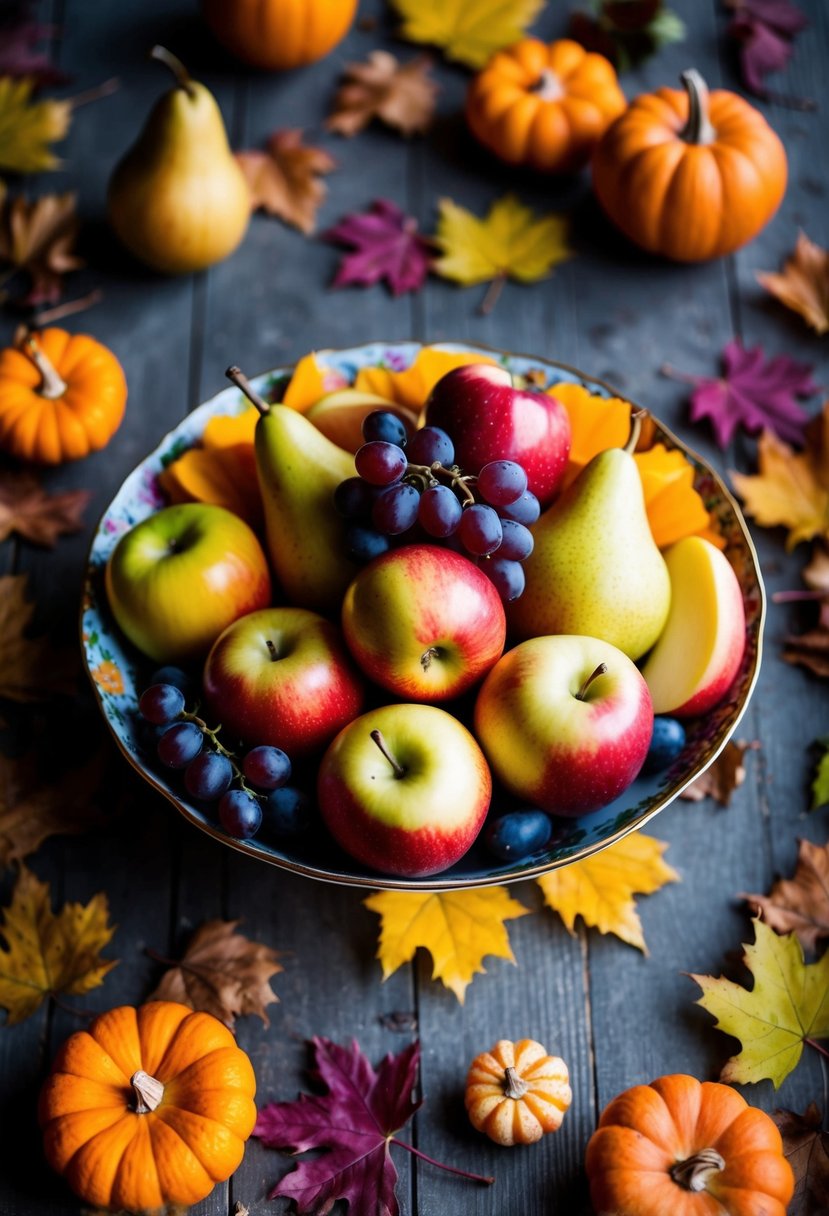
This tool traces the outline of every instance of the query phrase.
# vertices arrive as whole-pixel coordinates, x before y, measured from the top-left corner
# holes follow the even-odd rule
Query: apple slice
[[[738,671],[745,649],[745,614],[740,584],[726,557],[706,539],[691,536],[679,541],[664,554],[671,582],[671,604],[666,625],[643,668],[643,674],[651,693],[655,713],[688,716],[702,714],[719,702],[729,689]]]
[[[347,451],[356,452],[364,442],[361,429],[364,418],[375,410],[381,409],[400,417],[413,433],[417,425],[417,418],[414,412],[382,397],[351,388],[345,388],[326,394],[306,411],[306,417],[331,441]]]

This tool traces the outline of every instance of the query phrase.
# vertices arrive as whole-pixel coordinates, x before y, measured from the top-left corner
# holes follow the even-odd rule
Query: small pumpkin
[[[529,1144],[558,1129],[572,1099],[567,1066],[561,1058],[549,1055],[544,1047],[535,1040],[523,1039],[518,1041],[499,1040],[489,1052],[482,1053],[472,1061],[466,1081],[465,1104],[472,1125],[500,1145]]]
[[[571,172],[586,164],[598,140],[612,120],[625,110],[626,103],[611,62],[601,55],[587,51],[576,42],[564,38],[548,45],[537,39],[526,38],[497,53],[472,82],[467,95],[466,114],[469,127],[478,140],[503,161],[551,173]]]
[[[240,59],[256,67],[271,70],[291,69],[315,62],[329,53],[346,35],[355,16],[358,0],[202,0],[202,13],[218,41]]]
[[[774,215],[785,193],[788,161],[781,141],[757,109],[734,93],[720,89],[710,93],[700,74],[691,69],[681,74],[684,91],[664,88],[641,96],[610,126],[599,143],[593,159],[593,185],[600,204],[614,224],[635,243],[649,251],[678,261],[695,262],[727,255],[753,239]]]
[[[679,1074],[660,1077],[648,1085],[636,1085],[613,1099],[603,1112],[585,1153],[592,1204],[598,1216],[759,1216],[784,1216],[795,1187],[792,1170],[783,1153],[780,1133],[769,1116],[750,1105],[731,1087]]]
[[[254,1074],[248,1056],[237,1046],[232,1034],[216,1017],[173,1002],[155,1001],[137,1008],[120,1006],[97,1017],[87,1030],[73,1034],[61,1047],[41,1094],[39,1113],[47,1159],[85,1203],[97,1207],[136,1211],[197,1203],[239,1166],[256,1119]]]
[[[19,345],[0,350],[0,449],[20,459],[45,464],[56,464],[84,457],[106,445],[122,422],[127,398],[127,384],[121,365],[110,350],[87,335],[72,335],[59,328],[48,328],[37,334],[27,334]]]

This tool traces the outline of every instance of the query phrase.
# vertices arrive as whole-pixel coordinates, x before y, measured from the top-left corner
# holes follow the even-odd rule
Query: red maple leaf
[[[727,33],[740,42],[740,62],[743,79],[747,88],[761,97],[768,97],[765,76],[786,66],[793,52],[792,40],[808,23],[806,16],[791,0],[726,0],[727,6],[735,12]]]
[[[366,212],[348,214],[337,224],[322,234],[325,239],[348,247],[356,251],[343,257],[333,283],[334,288],[349,285],[373,285],[384,279],[395,296],[422,288],[435,253],[431,243],[417,232],[417,220],[407,215],[391,201],[377,198]]]
[[[0,9],[0,76],[31,77],[37,80],[38,85],[52,85],[66,83],[70,78],[51,62],[47,51],[40,48],[39,44],[54,34],[54,27],[37,22],[32,13],[31,0],[13,0]]]

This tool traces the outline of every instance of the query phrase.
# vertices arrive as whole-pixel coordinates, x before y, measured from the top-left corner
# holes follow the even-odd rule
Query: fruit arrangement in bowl
[[[640,826],[698,776],[727,742],[747,704],[759,667],[764,600],[755,554],[741,514],[716,474],[654,419],[580,372],[554,362],[455,344],[437,348],[401,342],[322,352],[249,381],[237,367],[227,370],[233,385],[189,415],[127,479],[101,520],[92,544],[81,622],[85,659],[105,717],[125,755],[190,821],[240,850],[313,877],[373,887],[453,889],[527,877],[585,856]]]

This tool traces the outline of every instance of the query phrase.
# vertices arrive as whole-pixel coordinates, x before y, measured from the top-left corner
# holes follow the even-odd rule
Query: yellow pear
[[[383,410],[392,413],[408,424],[410,432],[417,428],[417,417],[414,412],[383,397],[351,388],[346,388],[327,393],[305,411],[305,415],[319,430],[340,447],[355,454],[364,441],[361,428],[366,415],[376,410]]]
[[[632,455],[639,429],[638,418],[627,447],[604,450],[590,461],[564,493],[533,526],[534,549],[525,563],[526,586],[522,595],[507,607],[509,629],[519,638],[559,634],[584,634],[612,643],[635,661],[653,646],[666,623],[672,590],[666,564],[650,533],[640,476]]]
[[[140,260],[161,271],[172,274],[199,271],[228,256],[242,240],[250,219],[250,195],[246,180],[230,150],[221,113],[215,99],[205,86],[191,79],[181,62],[163,47],[154,47],[151,56],[170,67],[177,84],[157,101],[139,137],[114,170],[108,190],[108,211],[111,225],[122,242]]]

